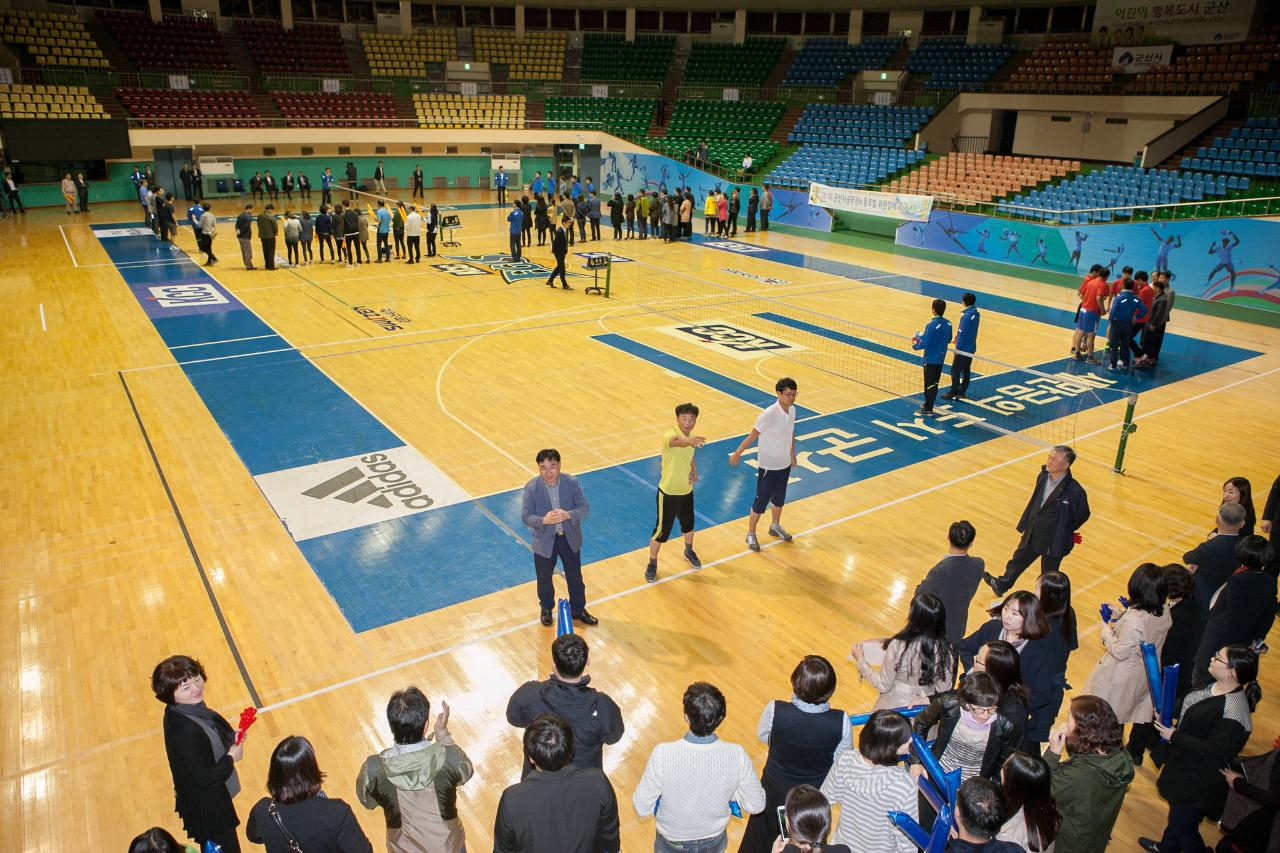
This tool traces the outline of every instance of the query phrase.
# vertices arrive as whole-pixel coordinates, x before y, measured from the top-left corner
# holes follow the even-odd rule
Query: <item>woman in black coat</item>
[[[1010,643],[1019,652],[1022,681],[1029,690],[1029,718],[1024,741],[1037,742],[1046,741],[1057,710],[1053,705],[1055,694],[1055,663],[1062,654],[1061,641],[1053,634],[1037,597],[1030,592],[1021,590],[1009,594],[1000,606],[989,611],[992,618],[960,643],[958,649],[961,662],[967,671],[972,668],[974,656],[981,646],[992,640],[1001,639]]]
[[[1265,639],[1276,617],[1277,580],[1270,572],[1272,549],[1265,537],[1254,535],[1241,538],[1235,548],[1235,555],[1241,566],[1226,582],[1213,598],[1204,631],[1195,655],[1193,686],[1200,687],[1210,682],[1209,663],[1216,650],[1227,645],[1249,645]]]
[[[251,810],[245,833],[250,842],[265,845],[268,853],[289,853],[297,848],[310,853],[372,853],[372,846],[362,830],[350,806],[341,800],[328,798],[322,790],[323,776],[311,744],[303,736],[289,736],[279,743],[272,754],[267,783],[270,796],[260,800]]]
[[[239,822],[232,800],[241,788],[234,764],[243,757],[243,745],[235,743],[236,732],[225,719],[204,703],[205,672],[199,662],[187,656],[172,656],[159,663],[153,671],[151,687],[156,698],[166,705],[163,721],[165,745],[175,790],[175,808],[188,834],[202,850],[207,841],[214,841],[226,853],[240,853],[236,828]]]
[[[980,647],[973,660],[972,672],[985,672],[992,676],[1001,691],[1001,697],[998,709],[1001,716],[1008,720],[1012,728],[1013,743],[1021,744],[1024,740],[1029,714],[1028,708],[1029,690],[1021,679],[1020,656],[1011,644],[1002,640],[992,640]]]
[[[1219,853],[1267,853],[1273,838],[1280,838],[1280,827],[1276,824],[1280,813],[1280,750],[1272,750],[1270,754],[1248,758],[1234,765],[1245,771],[1245,774],[1229,768],[1220,771],[1229,786],[1231,793],[1222,821],[1224,836],[1215,849]]]
[[[1227,646],[1215,651],[1210,664],[1211,685],[1191,692],[1185,699],[1175,728],[1155,723],[1158,732],[1168,743],[1163,767],[1157,783],[1159,792],[1169,804],[1169,815],[1163,837],[1159,842],[1141,837],[1138,844],[1147,851],[1204,851],[1205,847],[1199,832],[1200,823],[1207,817],[1215,821],[1221,817],[1228,791],[1227,782],[1219,772],[1235,759],[1248,741],[1251,730],[1251,715],[1262,695],[1256,681],[1259,656],[1252,649],[1242,646]]]
[[[1036,583],[1036,594],[1040,601],[1043,612],[1050,629],[1047,639],[1053,642],[1053,653],[1051,657],[1053,672],[1053,684],[1048,704],[1041,714],[1045,721],[1044,736],[1040,740],[1047,739],[1048,729],[1057,718],[1063,699],[1066,686],[1066,672],[1070,654],[1078,648],[1077,624],[1076,615],[1071,603],[1071,586],[1069,577],[1061,572],[1055,571],[1041,574]],[[1021,748],[1033,756],[1042,753],[1041,743],[1028,737]]]

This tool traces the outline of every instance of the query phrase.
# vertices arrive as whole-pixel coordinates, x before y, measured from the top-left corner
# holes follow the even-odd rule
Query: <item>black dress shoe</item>
[[[542,608],[540,612],[540,620],[542,625],[549,627],[553,624],[552,613],[551,609]]]
[[[995,595],[1002,596],[1007,591],[1002,580],[991,575],[991,574],[984,571],[982,579],[991,589]]]
[[[573,619],[585,625],[594,626],[599,624],[599,620],[584,609],[573,616]]]
[[[1144,837],[1139,837],[1138,844],[1141,848],[1152,853],[1160,853],[1161,849],[1159,844],[1160,843],[1152,839]]]

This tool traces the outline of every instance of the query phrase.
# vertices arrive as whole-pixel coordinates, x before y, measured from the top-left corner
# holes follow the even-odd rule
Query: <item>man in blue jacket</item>
[[[521,241],[524,217],[520,200],[515,200],[513,204],[513,208],[508,215],[510,255],[516,260],[521,260]]]
[[[933,316],[922,332],[913,337],[913,350],[924,350],[924,401],[922,406],[914,413],[918,416],[933,416],[933,406],[938,393],[940,379],[948,347],[952,340],[953,332],[952,324],[943,317],[947,305],[943,299],[934,299],[932,304]]]
[[[950,400],[963,399],[966,395],[971,376],[972,357],[975,352],[980,320],[980,315],[975,306],[976,296],[971,292],[966,292],[961,299],[965,307],[959,320],[955,341],[951,373],[951,388],[944,398]]]
[[[545,626],[552,626],[552,609],[555,604],[552,576],[556,561],[560,561],[568,587],[571,613],[574,619],[586,625],[596,625],[599,621],[586,610],[586,597],[581,568],[582,526],[590,508],[576,477],[562,473],[560,469],[561,457],[557,450],[551,448],[539,451],[536,458],[540,474],[525,484],[522,495],[522,521],[532,531],[531,542],[534,558],[541,623]]]
[[[497,190],[499,204],[506,204],[506,194],[509,178],[503,166],[499,166],[498,170],[495,176],[495,186]]]
[[[1123,366],[1126,370],[1130,368],[1130,344],[1135,320],[1142,321],[1146,319],[1148,312],[1146,306],[1134,292],[1134,279],[1126,277],[1123,281],[1121,290],[1112,301],[1108,317],[1108,350],[1109,358],[1108,371],[1112,372],[1116,370],[1118,357],[1122,355]],[[1139,273],[1146,279],[1146,272]]]

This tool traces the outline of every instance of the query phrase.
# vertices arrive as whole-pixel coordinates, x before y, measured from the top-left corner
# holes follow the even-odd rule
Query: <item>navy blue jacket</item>
[[[1069,469],[1046,503],[1041,506],[1041,496],[1049,474],[1043,465],[1031,496],[1017,526],[1018,532],[1030,537],[1030,544],[1036,553],[1057,556],[1067,556],[1075,545],[1074,532],[1090,518],[1090,511],[1085,490],[1073,477]]]
[[[1136,318],[1144,321],[1148,313],[1146,306],[1137,295],[1130,290],[1122,290],[1112,301],[1109,312],[1109,318],[1113,321],[1125,322],[1132,321]]]
[[[955,350],[965,353],[976,353],[976,344],[980,321],[980,315],[976,307],[969,306],[961,313],[955,338]]]

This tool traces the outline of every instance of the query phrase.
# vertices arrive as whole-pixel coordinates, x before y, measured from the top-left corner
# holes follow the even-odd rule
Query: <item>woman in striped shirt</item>
[[[895,711],[876,710],[859,734],[858,749],[841,750],[820,789],[831,803],[840,805],[839,821],[834,832],[834,842],[859,851],[883,851],[895,853],[914,853],[917,847],[886,819],[887,813],[900,810],[915,819],[918,815],[916,784],[898,758],[909,751],[911,730],[909,721]]]

